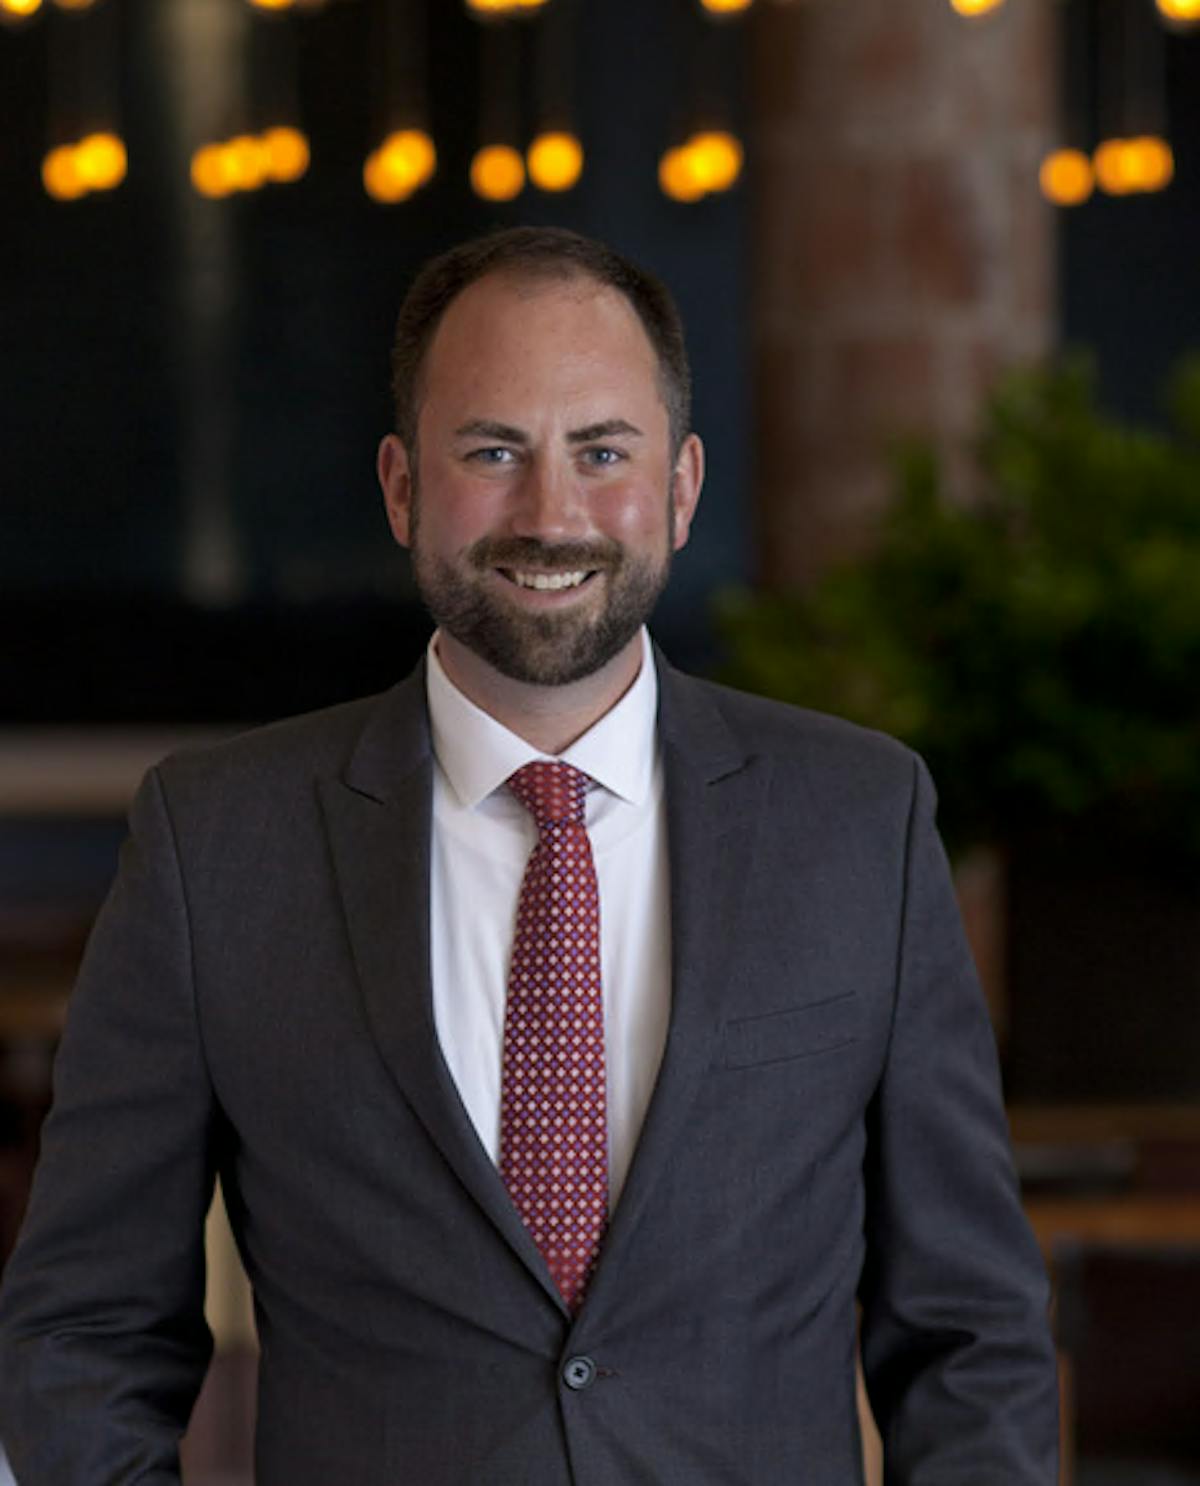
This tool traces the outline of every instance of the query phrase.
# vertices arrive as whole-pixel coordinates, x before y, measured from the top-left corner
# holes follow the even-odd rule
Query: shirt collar
[[[434,753],[447,780],[463,807],[473,808],[505,783],[511,774],[531,761],[548,758],[469,700],[448,678],[437,654],[435,633],[429,644],[427,660],[427,695]],[[558,757],[588,774],[598,784],[631,804],[640,805],[648,798],[652,786],[656,736],[657,676],[647,630],[641,628],[642,662],[633,684],[607,713]]]

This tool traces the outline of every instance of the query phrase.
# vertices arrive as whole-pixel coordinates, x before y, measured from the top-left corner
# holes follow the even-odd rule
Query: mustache
[[[467,558],[471,565],[479,571],[499,567],[514,568],[522,571],[580,569],[608,571],[616,568],[622,560],[622,549],[614,539],[602,539],[591,542],[572,542],[552,544],[533,537],[492,538],[483,536],[468,549]]]

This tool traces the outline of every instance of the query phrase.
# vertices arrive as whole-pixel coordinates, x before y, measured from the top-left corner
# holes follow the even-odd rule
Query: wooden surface
[[[56,1041],[65,1023],[67,992],[46,992],[8,991],[0,986],[0,1042],[33,1038],[48,1041]]]
[[[0,813],[16,816],[124,813],[143,773],[166,754],[180,748],[204,744],[229,735],[235,728],[90,729],[29,727],[0,730]]]
[[[1008,1109],[1010,1131],[1015,1144],[1061,1143],[1096,1143],[1124,1139],[1148,1141],[1169,1140],[1200,1142],[1200,1103],[1165,1103],[1159,1104],[1045,1105],[1011,1104]]]
[[[1124,1195],[1115,1197],[1072,1198],[1050,1197],[1026,1200],[1025,1210],[1044,1253],[1049,1257],[1055,1243],[1065,1240],[1136,1245],[1200,1245],[1200,1196],[1174,1196]]]

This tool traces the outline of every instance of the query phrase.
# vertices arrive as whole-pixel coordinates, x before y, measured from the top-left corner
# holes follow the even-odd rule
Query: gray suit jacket
[[[1017,1204],[988,1024],[960,931],[923,766],[898,744],[847,725],[687,679],[659,664],[671,859],[673,1002],[665,1061],[588,1301],[573,1323],[469,1122],[435,1040],[429,981],[429,850],[433,769],[421,671],[388,693],[168,760],[142,786],[117,882],[91,939],[56,1070],[56,1098],[23,1237],[0,1291],[0,1430],[22,1486],[164,1486],[178,1479],[177,1446],[211,1346],[202,1316],[202,1222],[218,1172],[254,1292],[262,1348],[258,1486],[618,1486],[845,1486],[862,1478],[854,1398],[856,1301],[861,1302],[863,1360],[893,1482],[924,1486],[1053,1486],[1057,1396],[1042,1266]]]

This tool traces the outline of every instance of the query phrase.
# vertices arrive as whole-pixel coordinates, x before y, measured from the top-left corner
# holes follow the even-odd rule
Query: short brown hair
[[[425,264],[406,295],[399,313],[392,353],[392,380],[397,434],[409,450],[415,453],[421,375],[428,349],[441,319],[453,300],[469,285],[491,273],[504,271],[524,277],[587,277],[624,295],[640,319],[657,356],[663,400],[668,414],[673,452],[677,453],[691,428],[691,378],[681,318],[669,292],[659,280],[600,242],[562,228],[520,227],[501,231],[461,244]]]

